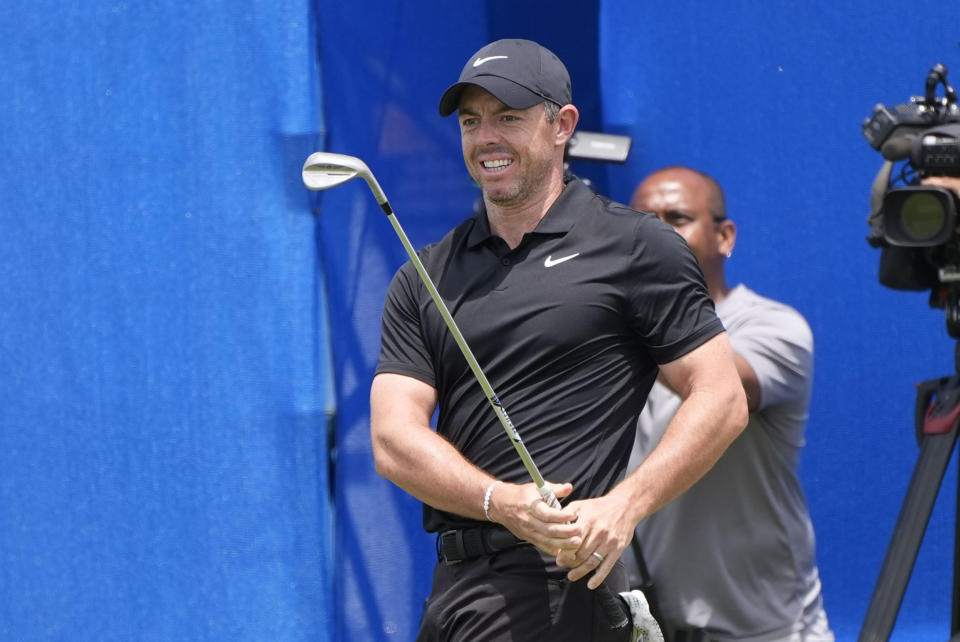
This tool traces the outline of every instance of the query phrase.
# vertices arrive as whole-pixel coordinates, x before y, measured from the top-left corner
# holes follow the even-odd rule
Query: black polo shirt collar
[[[565,185],[564,189],[545,214],[531,234],[566,234],[576,223],[579,207],[576,203],[584,204],[595,195],[583,182],[573,177]],[[474,217],[476,221],[469,233],[466,243],[467,247],[471,249],[488,241],[492,236],[485,208]]]

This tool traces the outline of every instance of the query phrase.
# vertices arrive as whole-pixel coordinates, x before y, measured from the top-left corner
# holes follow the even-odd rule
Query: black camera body
[[[867,239],[870,244],[881,249],[879,280],[882,285],[899,290],[931,290],[931,305],[948,309],[948,328],[953,336],[960,337],[960,307],[957,302],[960,285],[960,240],[957,229],[960,200],[952,190],[921,183],[924,178],[935,176],[960,177],[960,112],[956,92],[947,82],[945,65],[937,64],[928,72],[924,96],[913,97],[910,103],[889,107],[877,104],[871,117],[865,120],[862,127],[864,136],[872,147],[880,152],[885,160],[874,181],[871,195],[870,234]],[[943,86],[944,96],[937,97],[938,86]]]
[[[957,203],[949,191],[934,187],[917,186],[924,177],[937,175],[960,176],[960,112],[956,92],[947,82],[945,65],[936,64],[927,75],[925,95],[912,98],[910,103],[889,107],[877,105],[872,116],[863,122],[863,134],[872,147],[880,151],[886,161],[875,181],[871,201],[872,243],[878,246],[933,247],[945,244],[952,235],[956,222]],[[905,161],[897,178],[892,180],[893,162]],[[941,84],[946,94],[941,98],[935,94]],[[896,187],[898,182],[909,187]]]

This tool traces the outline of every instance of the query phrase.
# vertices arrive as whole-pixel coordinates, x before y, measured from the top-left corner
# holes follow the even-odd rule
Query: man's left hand
[[[570,550],[560,551],[557,556],[558,565],[571,568],[567,576],[570,581],[577,581],[593,571],[593,575],[588,582],[588,588],[595,589],[600,585],[612,569],[633,536],[635,526],[630,517],[626,506],[613,493],[602,497],[573,502],[565,508],[578,512],[577,524],[584,534],[581,546],[574,551]]]

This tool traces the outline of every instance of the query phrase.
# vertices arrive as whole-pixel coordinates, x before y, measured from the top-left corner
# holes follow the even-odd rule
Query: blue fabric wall
[[[333,628],[327,452],[329,362],[314,218],[298,175],[303,157],[321,142],[314,13],[308,1],[89,3],[9,0],[0,5],[0,58],[4,72],[0,101],[0,232],[2,239],[0,302],[0,638],[7,640],[327,640]]]

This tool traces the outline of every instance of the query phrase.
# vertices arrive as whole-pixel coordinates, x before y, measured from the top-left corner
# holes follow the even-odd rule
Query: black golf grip
[[[603,618],[609,630],[618,630],[631,626],[630,618],[625,604],[621,597],[614,595],[604,581],[595,591],[596,597],[600,601]]]
[[[629,613],[625,602],[611,591],[604,581],[595,590],[595,596],[600,602],[603,619],[609,630],[618,630],[631,625]],[[548,485],[544,484],[537,487],[544,502],[554,508],[561,508],[559,500]]]

